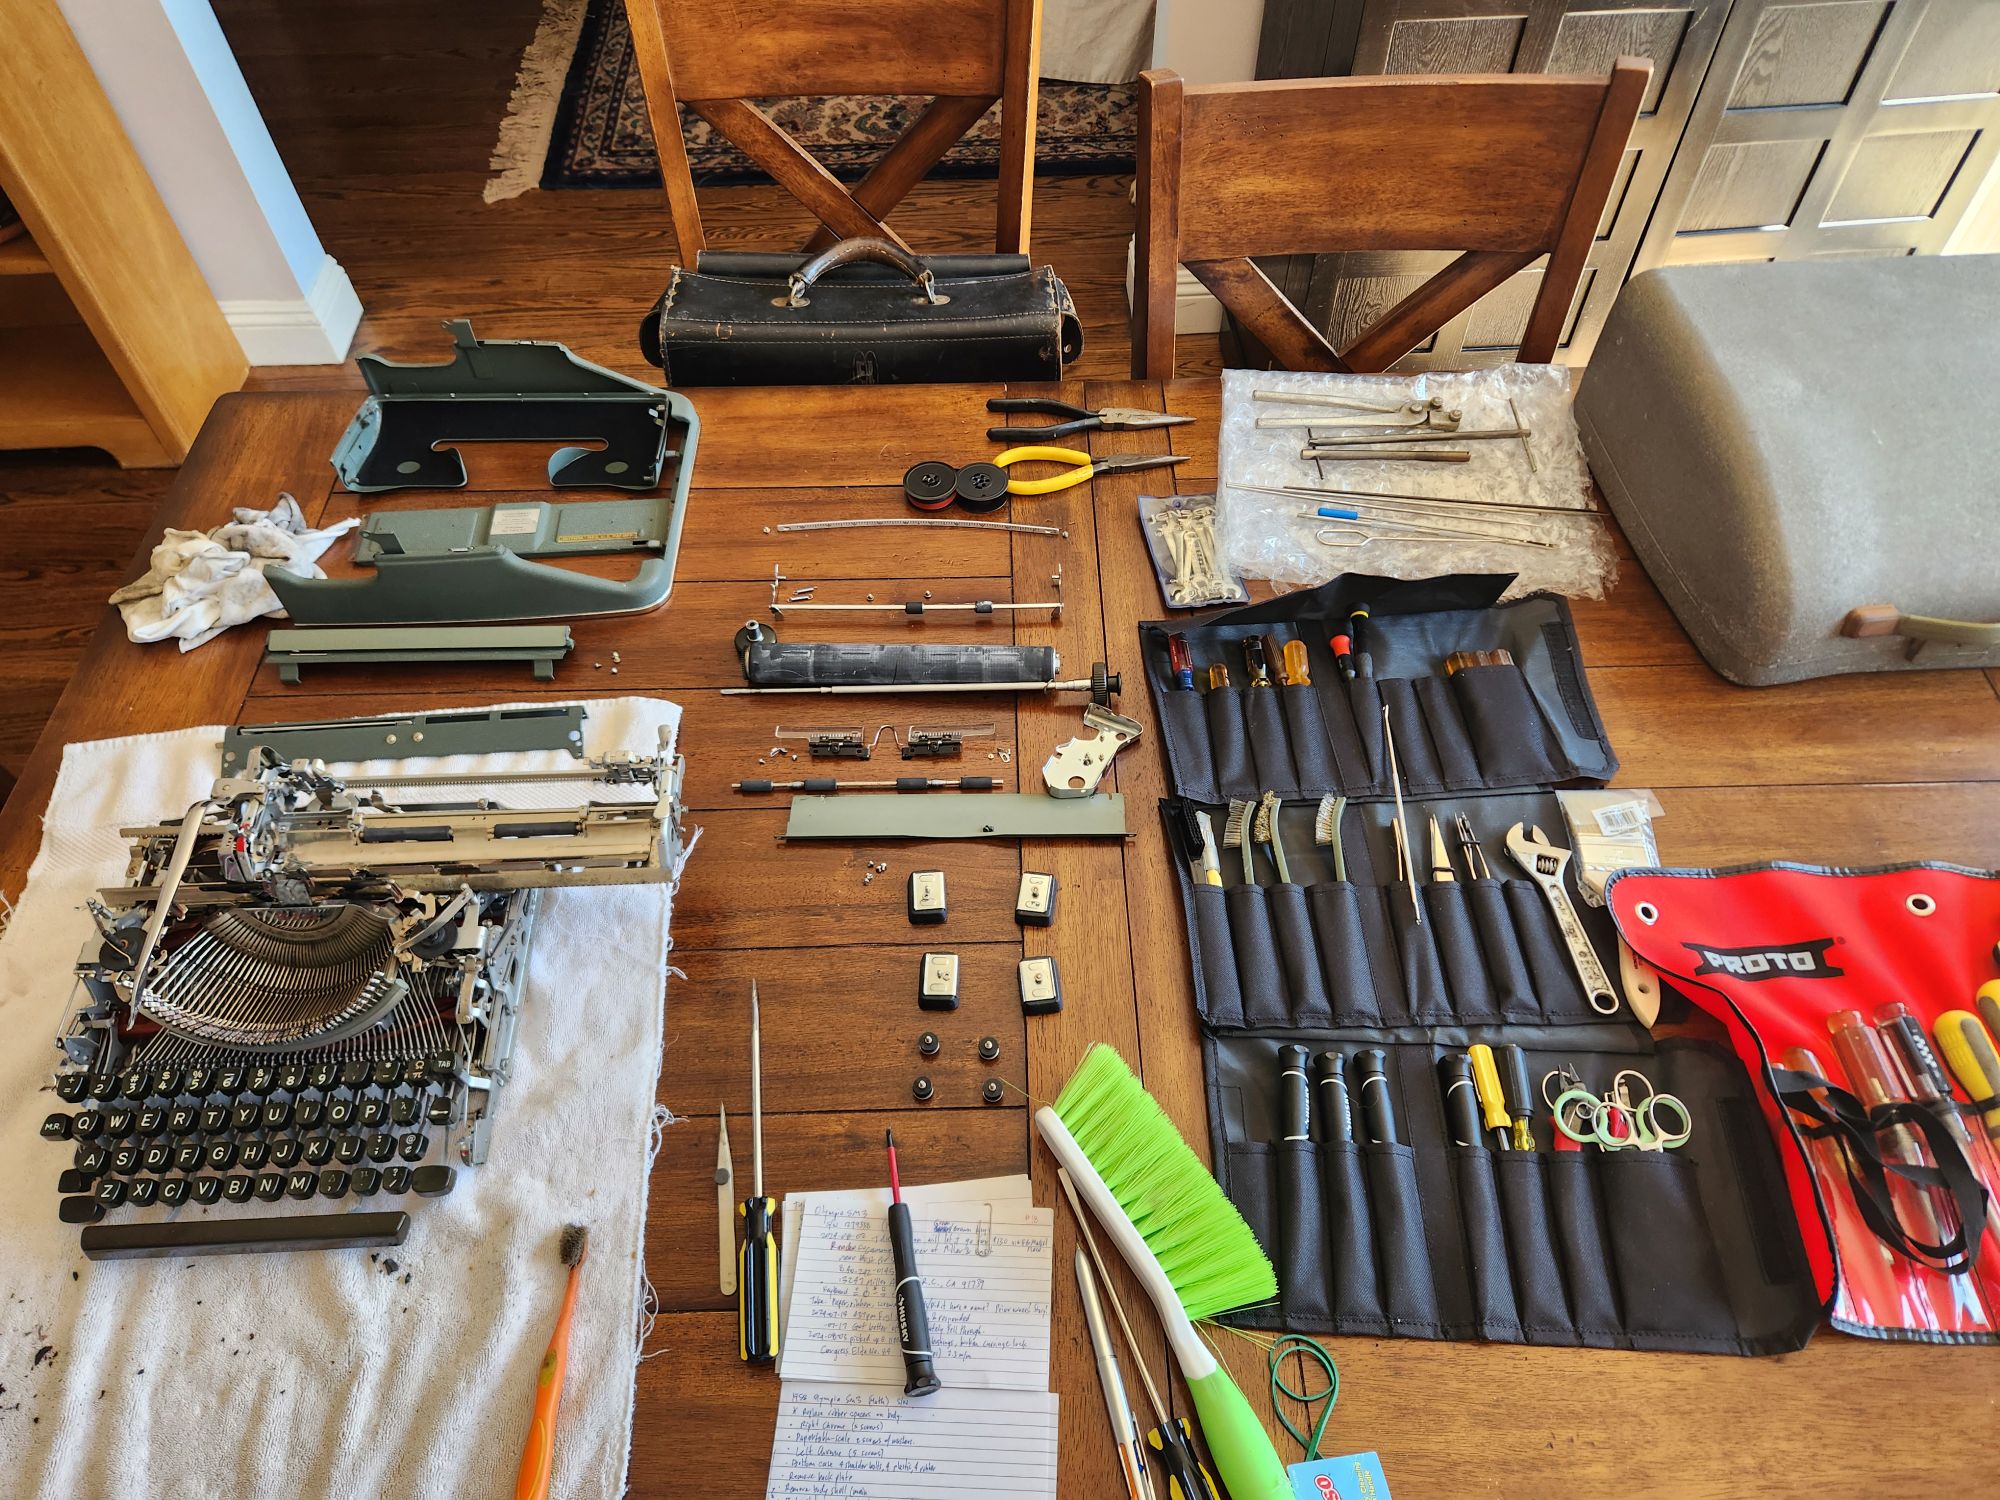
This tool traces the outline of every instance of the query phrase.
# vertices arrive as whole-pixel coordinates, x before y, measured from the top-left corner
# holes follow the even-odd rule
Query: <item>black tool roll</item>
[[[811,258],[751,252],[702,251],[693,270],[675,267],[665,292],[640,327],[641,350],[672,386],[1034,381],[1057,379],[1082,348],[1081,326],[1066,288],[1049,265],[1034,269],[1024,255],[917,256],[881,239],[849,239]]]
[[[1279,1304],[1240,1315],[1245,1325],[1302,1331],[1758,1354],[1802,1346],[1822,1312],[1752,1086],[1726,1047],[1688,1036],[1654,1038],[1622,1002],[1609,1017],[1592,1008],[1544,894],[1505,848],[1517,822],[1567,844],[1553,784],[1607,780],[1617,764],[1586,682],[1567,606],[1546,595],[1498,605],[1507,578],[1344,579],[1192,626],[1142,624],[1141,641],[1176,795],[1162,801],[1178,860],[1203,1038],[1214,1170],[1279,1269]],[[1626,1067],[1687,1105],[1694,1133],[1674,1150],[1559,1150],[1545,1100],[1533,1104],[1533,1151],[1452,1144],[1437,1062],[1476,1043],[1520,1046],[1538,1095],[1544,1075],[1566,1067],[1599,1096]],[[1354,1140],[1283,1140],[1280,1047],[1353,1056],[1380,1048],[1400,1144],[1375,1144],[1355,1116]],[[1284,879],[1269,840],[1222,848],[1229,800],[1254,801],[1275,790]],[[1418,880],[1414,894],[1398,873],[1391,789],[1379,720],[1387,704]],[[1569,891],[1600,964],[1619,974],[1616,934],[1606,913],[1581,901],[1572,873]],[[1211,818],[1221,884],[1210,883],[1186,831],[1197,808]],[[1328,644],[1362,605],[1369,609],[1349,682]],[[1251,686],[1245,642],[1262,636],[1272,687]],[[1308,682],[1285,684],[1285,642],[1303,641]],[[1439,825],[1453,878],[1432,878],[1431,819]],[[1443,669],[1454,653],[1505,651],[1504,663]],[[1173,634],[1184,636],[1193,690],[1178,678]],[[1210,688],[1206,668],[1226,665],[1231,685]],[[1352,798],[1332,821],[1320,798]]]

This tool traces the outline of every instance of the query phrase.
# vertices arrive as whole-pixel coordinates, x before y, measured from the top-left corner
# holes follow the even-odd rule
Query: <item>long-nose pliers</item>
[[[1106,407],[1093,410],[1050,398],[991,398],[986,404],[990,412],[1047,414],[1072,419],[1045,426],[1006,426],[989,429],[986,435],[990,441],[1042,441],[1081,432],[1102,429],[1137,430],[1178,425],[1192,421],[1193,417],[1122,407]]]

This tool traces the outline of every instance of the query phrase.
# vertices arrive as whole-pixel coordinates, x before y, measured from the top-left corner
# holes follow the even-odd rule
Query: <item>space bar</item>
[[[409,1229],[408,1214],[400,1211],[248,1218],[148,1224],[142,1223],[84,1226],[79,1242],[86,1257],[95,1260],[354,1248],[403,1244]]]

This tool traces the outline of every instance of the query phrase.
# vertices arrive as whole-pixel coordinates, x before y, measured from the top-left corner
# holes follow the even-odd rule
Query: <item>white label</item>
[[[1609,838],[1645,830],[1649,827],[1649,818],[1645,803],[1635,800],[1596,809],[1594,815],[1600,831]]]
[[[539,528],[541,513],[540,507],[494,509],[489,530],[489,535],[533,535]]]

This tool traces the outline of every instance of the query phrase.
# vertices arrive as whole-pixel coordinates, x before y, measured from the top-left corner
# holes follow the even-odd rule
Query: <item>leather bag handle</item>
[[[951,298],[937,292],[934,273],[915,255],[884,239],[872,237],[861,237],[842,240],[804,263],[789,275],[787,296],[773,299],[774,305],[800,308],[811,303],[805,293],[825,272],[859,262],[879,263],[900,271],[920,289],[929,304],[935,306],[949,302]]]

